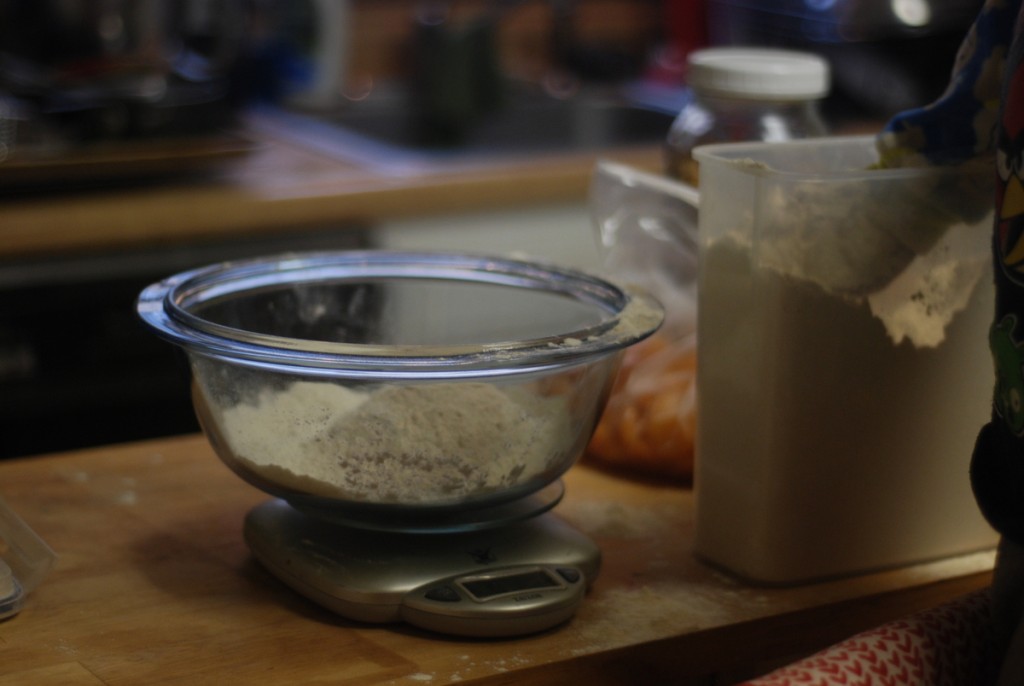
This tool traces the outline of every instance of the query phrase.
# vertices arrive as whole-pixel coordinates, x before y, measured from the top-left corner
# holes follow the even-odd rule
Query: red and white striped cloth
[[[989,595],[987,591],[979,591],[943,605],[856,635],[807,658],[739,686],[978,686],[984,683],[989,665],[991,640]]]

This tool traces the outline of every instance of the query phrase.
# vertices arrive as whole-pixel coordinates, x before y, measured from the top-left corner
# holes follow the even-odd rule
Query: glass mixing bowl
[[[531,262],[468,255],[351,251],[289,255],[220,264],[179,274],[145,288],[137,302],[139,315],[156,333],[185,350],[192,375],[193,403],[201,424],[218,456],[244,480],[301,508],[378,517],[400,510],[406,517],[493,507],[525,498],[556,482],[584,451],[603,408],[623,350],[654,332],[662,322],[662,308],[650,297],[579,272]]]

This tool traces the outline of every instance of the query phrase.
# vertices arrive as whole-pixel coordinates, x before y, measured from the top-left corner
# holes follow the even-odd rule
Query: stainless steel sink
[[[356,102],[330,113],[308,114],[276,108],[252,112],[253,125],[321,152],[396,174],[422,173],[433,169],[491,164],[497,160],[558,153],[596,151],[621,147],[658,144],[663,141],[681,104],[679,91],[659,91],[618,89],[560,99],[534,92],[507,94],[499,106],[462,127],[457,133],[432,131],[419,119],[408,95],[400,92]]]

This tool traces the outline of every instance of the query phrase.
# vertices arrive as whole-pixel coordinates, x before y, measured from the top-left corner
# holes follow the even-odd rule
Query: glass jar
[[[671,126],[666,143],[666,174],[697,187],[699,179],[697,164],[692,155],[693,148],[703,144],[743,141],[775,142],[825,135],[827,128],[820,114],[818,103],[828,93],[830,76],[827,61],[813,54],[779,49],[718,47],[692,52],[688,58],[688,81],[690,96]]]

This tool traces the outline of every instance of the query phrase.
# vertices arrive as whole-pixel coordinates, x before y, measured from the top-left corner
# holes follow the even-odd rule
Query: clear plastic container
[[[992,547],[997,539],[978,511],[969,486],[968,467],[975,439],[990,413],[993,374],[987,341],[994,300],[989,249],[991,175],[985,164],[976,168],[867,170],[877,156],[871,136],[770,144],[723,144],[697,149],[702,175],[699,229],[696,521],[696,554],[748,580],[770,584],[789,584],[933,559]],[[877,257],[858,248],[878,245],[917,218],[916,237],[930,224],[935,237],[886,267],[880,280]],[[864,273],[857,289],[831,282],[833,271],[816,268],[844,260],[849,274]],[[956,197],[957,214],[932,215],[944,197]]]
[[[827,128],[819,112],[818,103],[828,93],[830,76],[827,63],[816,55],[788,50],[743,48],[709,48],[693,52],[688,59],[688,79],[690,98],[671,126],[666,143],[666,174],[694,186],[698,186],[699,176],[692,152],[695,147],[705,144],[744,141],[785,141],[825,135]]]

